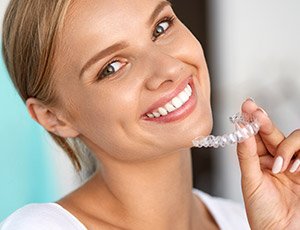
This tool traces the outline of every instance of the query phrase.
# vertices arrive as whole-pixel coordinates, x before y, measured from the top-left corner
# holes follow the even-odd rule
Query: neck
[[[93,190],[96,197],[92,198],[95,204],[95,198],[101,203],[101,207],[105,207],[109,208],[112,215],[108,216],[106,221],[113,223],[121,223],[119,219],[124,220],[122,226],[126,225],[131,229],[192,229],[195,223],[194,216],[196,210],[195,199],[192,193],[191,157],[188,149],[184,151],[171,154],[166,157],[147,162],[130,164],[109,159],[103,159],[101,168],[93,178],[94,189]],[[107,203],[103,203],[104,197]]]

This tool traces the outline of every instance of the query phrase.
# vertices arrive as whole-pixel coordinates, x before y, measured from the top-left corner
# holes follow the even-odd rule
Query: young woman
[[[32,0],[24,1],[12,0],[5,15],[3,35],[3,54],[10,75],[32,118],[42,125],[69,156],[77,169],[81,170],[82,160],[87,152],[80,146],[86,146],[100,162],[100,166],[88,182],[78,189],[55,203],[31,204],[19,209],[4,221],[1,229],[130,229],[134,230],[161,229],[250,229],[281,229],[297,229],[300,224],[300,194],[299,157],[296,153],[300,149],[299,130],[287,138],[272,124],[266,113],[251,100],[246,100],[242,107],[243,112],[256,116],[261,125],[260,134],[239,145],[237,150],[242,174],[243,195],[247,212],[247,219],[242,209],[232,202],[210,196],[192,188],[190,148],[195,137],[209,135],[212,125],[209,76],[201,46],[192,34],[176,17],[169,2],[164,0],[98,0]]]

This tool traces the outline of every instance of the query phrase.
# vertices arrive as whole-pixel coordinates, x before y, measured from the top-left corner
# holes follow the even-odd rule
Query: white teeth
[[[151,113],[149,113],[146,115],[150,118],[154,118],[155,116]]]
[[[160,113],[156,112],[153,112],[153,114],[156,118],[160,117]]]
[[[175,107],[176,108],[178,109],[179,108],[183,105],[183,103],[178,97],[174,97],[176,98],[173,98],[171,102],[172,102],[172,103]]]
[[[191,85],[187,85],[187,87],[186,88],[190,91],[188,92],[192,92],[192,90],[190,86]]]
[[[189,98],[192,94],[192,89],[189,84],[187,87],[169,102],[165,105],[164,106],[157,109],[157,111],[150,113],[147,114],[147,117],[152,118],[157,118],[161,116],[165,116],[169,113],[179,108],[189,100]]]
[[[190,97],[192,95],[192,91],[191,91],[187,88],[185,88],[185,90],[186,94]]]
[[[192,94],[192,90],[190,86],[191,85],[187,85],[187,88],[186,86],[185,91],[188,95],[189,96],[193,95]]]
[[[163,116],[167,115],[168,113],[169,112],[165,109],[161,107],[158,109],[158,112]]]
[[[177,109],[170,103],[168,103],[165,105],[165,109],[166,108],[168,112],[171,112]]]
[[[179,96],[179,97],[182,101],[184,104],[187,100],[188,102],[189,97],[185,91],[184,91],[180,93]]]

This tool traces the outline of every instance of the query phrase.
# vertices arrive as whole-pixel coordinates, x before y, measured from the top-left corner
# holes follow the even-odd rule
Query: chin
[[[170,147],[169,145],[170,151],[174,151],[182,149],[187,148],[187,149],[193,147],[192,141],[196,138],[200,137],[201,136],[206,136],[211,134],[213,124],[211,120],[196,126],[191,127],[193,128],[188,128],[185,130],[179,133],[171,135],[168,136],[167,140],[164,141],[171,145]]]

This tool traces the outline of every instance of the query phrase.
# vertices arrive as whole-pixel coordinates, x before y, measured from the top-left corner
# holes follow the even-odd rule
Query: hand
[[[242,106],[242,112],[250,114],[256,117],[261,125],[258,135],[250,138],[242,143],[238,144],[237,150],[242,176],[242,187],[245,205],[250,226],[252,230],[293,229],[300,229],[300,134],[300,130],[294,131],[291,135],[286,138],[274,125],[266,113],[251,100],[247,100]]]

